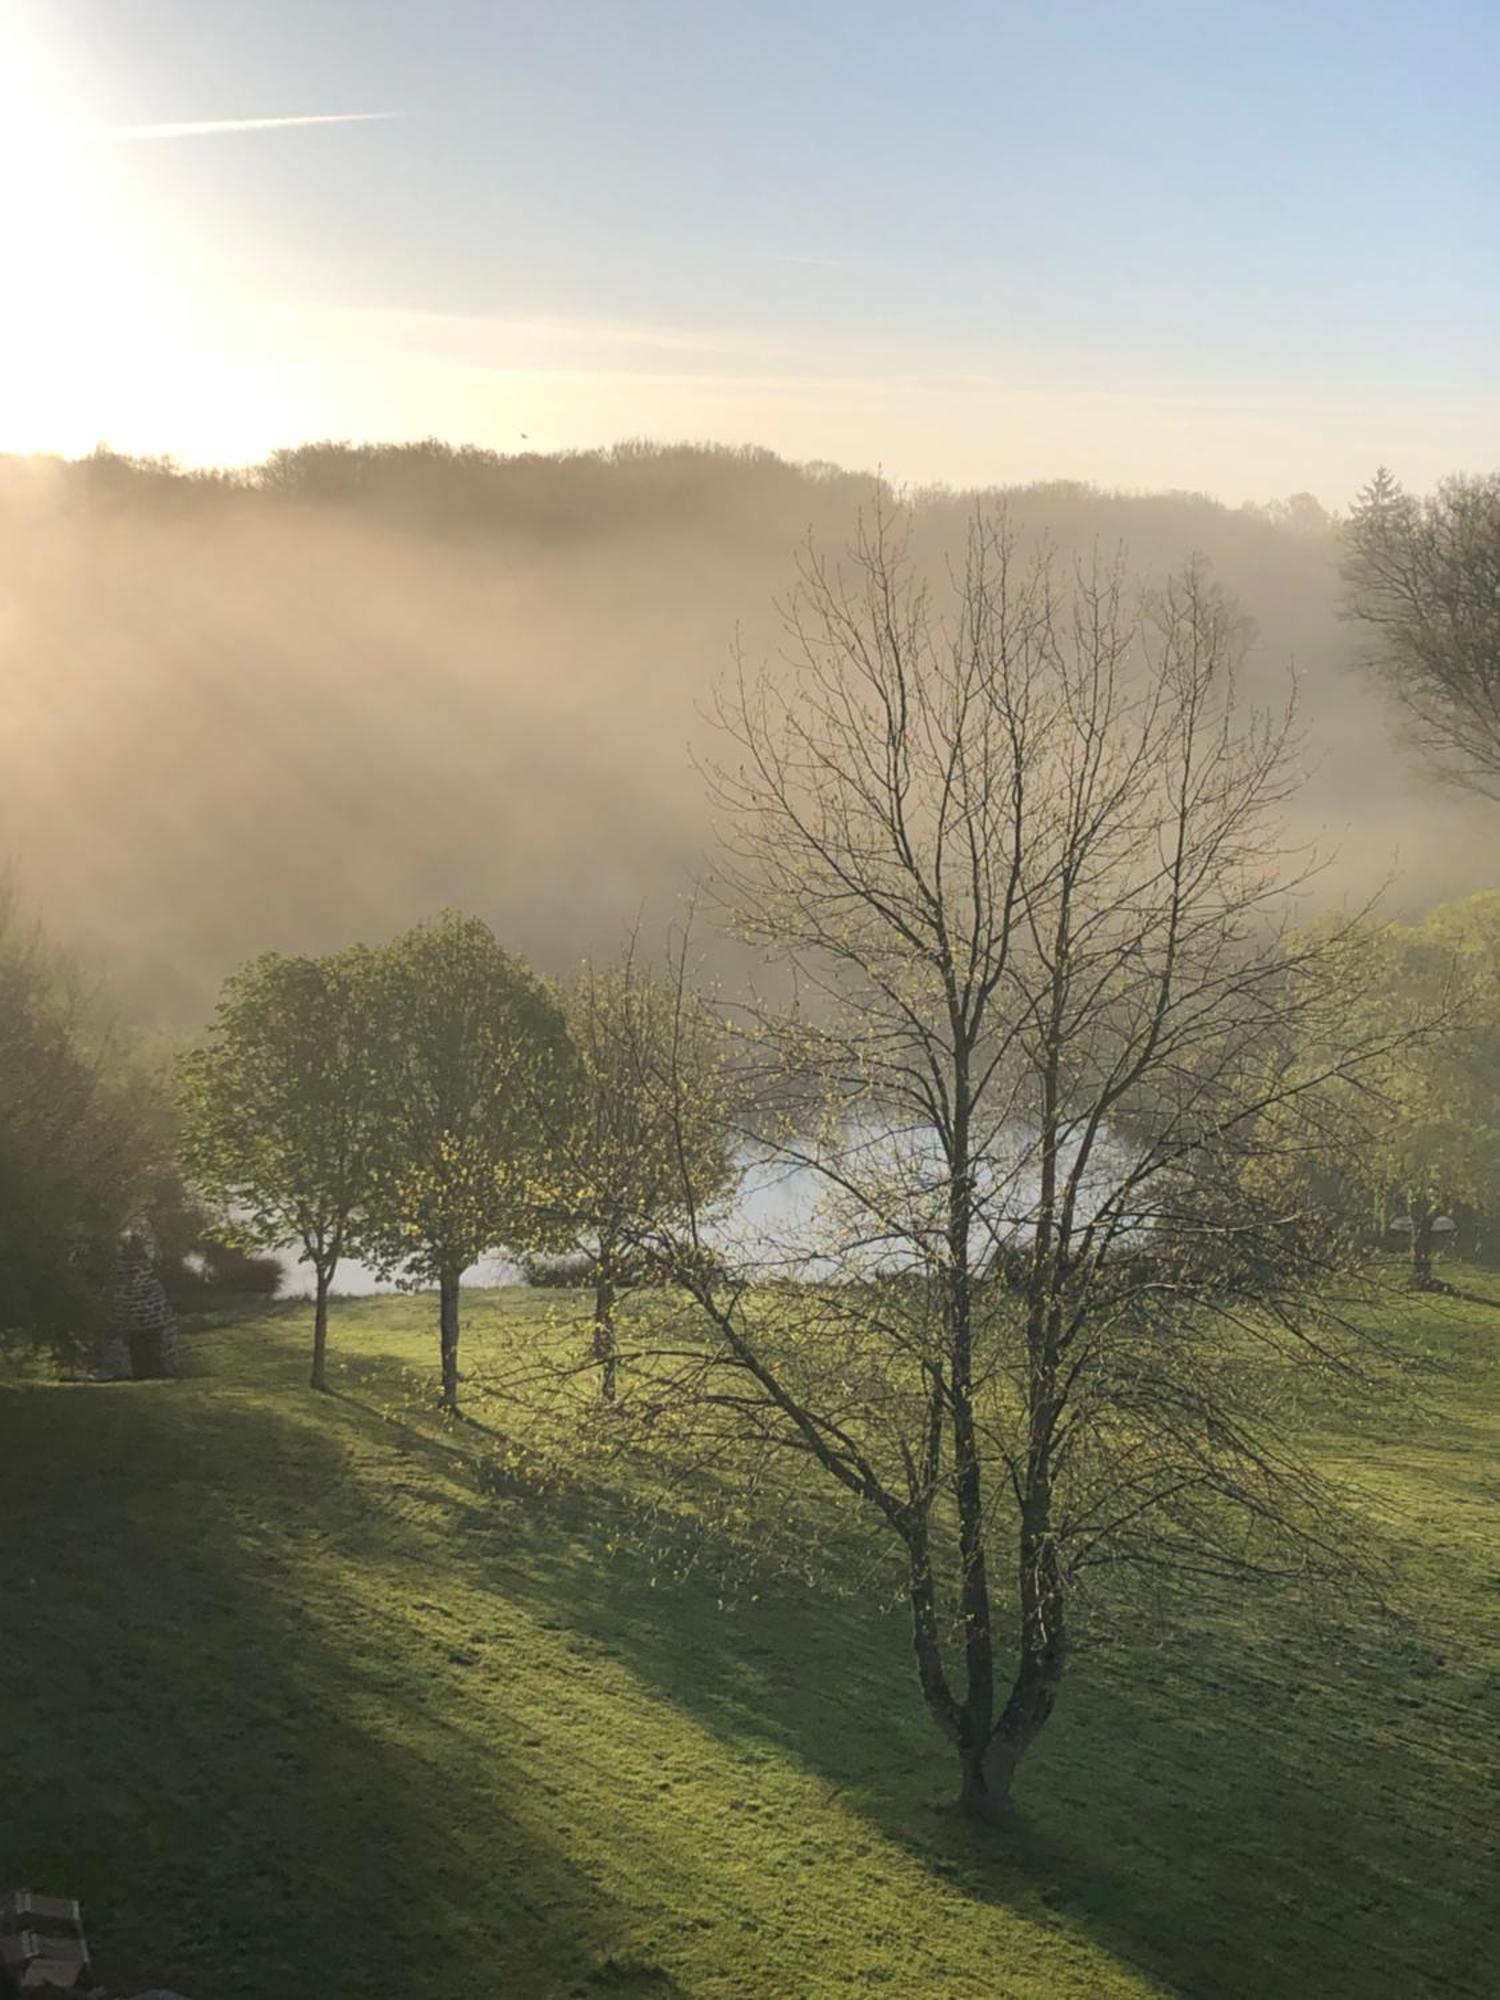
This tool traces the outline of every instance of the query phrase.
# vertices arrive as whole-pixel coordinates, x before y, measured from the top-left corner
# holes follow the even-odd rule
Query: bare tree
[[[1359,497],[1346,530],[1348,611],[1371,631],[1371,657],[1403,707],[1413,735],[1442,775],[1465,788],[1500,797],[1500,476],[1451,478],[1425,498],[1409,496],[1383,467]]]
[[[766,1157],[821,1191],[804,1222],[742,1248],[738,1275],[717,1281],[690,1240],[681,1272],[697,1335],[658,1367],[699,1422],[803,1455],[861,1502],[900,1556],[921,1694],[959,1758],[962,1806],[983,1819],[1006,1809],[1016,1768],[1051,1714],[1069,1662],[1071,1607],[1092,1572],[1108,1562],[1198,1582],[1346,1568],[1349,1553],[1332,1499],[1286,1445],[1280,1401],[1296,1368],[1343,1365],[1350,1343],[1328,1285],[1342,1247],[1298,1201],[1292,1163],[1321,1143],[1327,1091],[1358,1069],[1338,1012],[1343,934],[1295,941],[1281,913],[1307,863],[1279,843],[1278,812],[1296,784],[1290,719],[1242,715],[1233,688],[1242,624],[1196,568],[1141,598],[1118,567],[1061,575],[1045,555],[1025,561],[1004,522],[978,518],[944,604],[913,574],[899,520],[878,513],[844,566],[809,553],[789,619],[787,670],[739,671],[720,705],[728,749],[712,774],[729,852],[730,897],[742,935],[796,975],[797,1004],[759,1015],[749,1044],[779,1087],[783,1112],[757,1135]]]

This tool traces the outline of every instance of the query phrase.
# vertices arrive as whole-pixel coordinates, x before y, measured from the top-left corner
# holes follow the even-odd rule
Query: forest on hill
[[[243,473],[202,473],[116,457],[0,460],[0,658],[10,699],[0,740],[0,852],[52,929],[105,967],[137,1013],[170,1026],[200,1021],[226,971],[258,950],[318,951],[393,932],[445,904],[480,912],[510,945],[550,969],[614,945],[634,912],[666,908],[712,858],[712,828],[693,758],[706,704],[738,641],[752,662],[773,653],[800,546],[839,552],[880,488],[874,474],[789,464],[764,451],[642,445],[589,454],[505,457],[433,444],[384,447],[304,445]],[[1123,558],[1148,585],[1197,552],[1254,624],[1250,691],[1279,707],[1294,668],[1311,779],[1297,806],[1297,828],[1338,852],[1323,889],[1362,896],[1387,884],[1387,909],[1413,914],[1487,879],[1475,807],[1426,783],[1401,745],[1384,695],[1354,667],[1358,637],[1341,617],[1337,522],[1307,497],[1262,508],[1229,508],[1198,494],[1129,495],[1054,483],[999,493],[1024,543],[1048,540],[1063,558]],[[915,498],[914,560],[935,567],[958,544],[975,495],[936,489]]]

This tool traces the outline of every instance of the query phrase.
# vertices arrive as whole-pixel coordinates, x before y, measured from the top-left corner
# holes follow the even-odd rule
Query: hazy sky
[[[780,0],[8,0],[0,14],[0,206],[7,260],[0,330],[0,449],[161,451],[192,461],[243,460],[304,436],[442,437],[514,450],[599,444],[630,436],[713,438],[954,483],[1071,476],[1136,487],[1195,486],[1235,500],[1310,489],[1339,504],[1382,458],[1411,482],[1500,463],[1500,7],[1491,0],[1301,0],[1051,0],[1051,4]]]

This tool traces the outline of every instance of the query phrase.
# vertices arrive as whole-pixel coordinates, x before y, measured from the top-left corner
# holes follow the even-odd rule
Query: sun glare
[[[54,67],[23,23],[0,20],[0,220],[6,245],[8,308],[0,323],[0,377],[6,384],[8,444],[13,448],[78,448],[80,440],[68,416],[70,401],[80,400],[89,365],[90,330],[102,317],[115,318],[115,308],[104,303],[119,275],[90,181],[93,160],[77,135],[76,116]]]
[[[135,194],[126,149],[112,142],[108,124],[31,20],[0,17],[0,223],[6,248],[7,311],[0,319],[0,370],[6,448],[15,451],[85,452],[101,441],[125,450],[174,449],[186,456],[233,455],[239,443],[261,448],[267,411],[255,370],[220,333],[219,316],[194,285],[190,247],[160,207],[148,208]]]

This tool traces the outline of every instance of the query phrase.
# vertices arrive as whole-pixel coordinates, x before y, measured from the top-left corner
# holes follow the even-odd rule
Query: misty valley
[[[110,458],[10,464],[0,484],[28,557],[12,599],[12,799],[46,840],[18,851],[0,944],[8,1509],[61,1550],[69,1672],[16,1687],[181,1767],[166,1814],[205,1859],[181,1901],[114,1916],[115,1841],[70,1858],[75,1801],[116,1766],[58,1792],[37,1763],[22,1833],[118,1924],[121,1961],[209,1966],[222,1991],[261,1992],[263,1954],[197,1931],[221,1852],[281,1870],[291,1934],[379,1876],[317,1827],[409,1754],[504,1859],[503,1933],[545,1953],[532,1990],[802,1990],[782,1942],[725,1945],[716,1874],[657,1902],[665,1830],[747,1813],[744,1863],[779,1883],[790,1811],[822,1902],[838,1879],[845,1922],[919,1892],[967,1941],[923,1946],[920,1991],[988,1991],[1002,1935],[1053,1991],[1047,1910],[1067,1911],[1094,1991],[1303,1990],[1301,1964],[1353,1995],[1414,1947],[1462,1989],[1488,1898],[1470,1724],[1486,1696],[1483,1506],[1465,1470],[1491,1437],[1500,893],[1485,887],[1490,650],[1468,650],[1500,519],[1493,482],[1455,482],[1418,501],[1381,473],[1347,515],[1058,489],[920,495],[751,453],[650,450],[519,461],[432,446],[302,449],[235,477]],[[1237,1900],[1315,1860],[1299,1834],[1232,1883],[1218,1845],[1176,1849],[1195,1739],[1211,1730],[1225,1811],[1268,1751],[1248,1704],[1279,1716],[1275,1823],[1336,1812],[1341,1924],[1236,1949]],[[557,1930],[507,1759],[527,1800],[653,1829],[633,1912],[605,1922],[575,1884]],[[96,1603],[145,1574],[150,1592],[109,1612],[150,1674],[181,1686],[166,1733],[80,1690]],[[1357,1911],[1414,1814],[1432,1844],[1466,1811],[1466,1876],[1405,1876],[1388,1932]],[[1129,1831],[1150,1783],[1193,1932],[1151,1930]],[[1347,1728],[1372,1774],[1407,1710],[1424,1726],[1395,1818],[1355,1781]],[[207,1451],[215,1503],[184,1540],[156,1510]],[[246,1756],[265,1800],[227,1848],[208,1824]],[[543,1774],[625,1719],[628,1744],[577,1788]],[[325,1755],[333,1685],[375,1673],[358,1726]],[[1079,1874],[1082,1800],[1104,1798],[1115,1860]],[[88,1947],[10,1932],[22,1979]],[[678,1770],[677,1703],[713,1745]],[[1460,781],[1440,816],[1415,743]],[[451,1870],[446,1844],[406,1845],[403,1871]],[[175,1653],[179,1627],[221,1662],[206,1681]],[[1449,1509],[1395,1518],[1435,1478]],[[851,1938],[828,1961],[894,1966]],[[145,1485],[114,1509],[120,1453]],[[380,1978],[352,1941],[348,1992]],[[255,1547],[254,1595],[223,1593]]]
[[[1500,12],[1480,5],[953,6],[310,0],[9,0],[0,10],[0,385],[0,2000],[1475,2000],[1500,1990],[1500,288],[1493,256]]]

